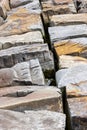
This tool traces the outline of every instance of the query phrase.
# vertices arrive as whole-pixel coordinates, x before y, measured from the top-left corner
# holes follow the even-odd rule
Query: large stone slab
[[[86,53],[87,39],[86,37],[81,37],[83,38],[77,38],[64,40],[56,42],[54,42],[54,46],[56,53],[56,54],[60,56],[61,55],[68,55],[66,54],[71,55],[77,56],[86,57],[87,54]]]
[[[49,130],[47,129],[52,130],[54,129],[57,130],[55,129],[60,130],[65,130],[66,123],[65,125],[66,118],[64,114],[55,112],[47,111],[28,111],[24,113],[16,112],[5,110],[0,110],[0,115],[1,119],[0,122],[1,126],[0,124],[0,129],[5,130],[3,129],[8,129],[13,130],[11,129],[22,130],[22,129],[29,130],[27,129],[32,130],[32,129],[35,130],[39,130],[37,129],[42,130],[42,129],[45,130]]]
[[[83,64],[87,65],[87,59],[77,56],[76,56],[63,55],[59,56],[58,60],[59,58],[59,66],[60,70],[62,68],[68,68],[80,65],[81,64],[85,65]]]
[[[70,84],[73,85],[77,85],[79,88],[79,84],[84,83],[87,81],[86,77],[87,75],[87,65],[77,65],[79,66],[71,67],[71,68],[59,71],[56,73],[56,80],[59,88],[66,87],[68,87],[66,86]]]
[[[43,86],[39,85],[40,86],[34,85],[35,86],[31,85],[25,85],[27,86],[23,85],[24,86],[20,85],[22,86],[18,85],[20,86],[16,86],[6,87],[0,88],[0,97],[18,97],[16,98],[21,97],[23,97],[38,90],[45,89],[45,88],[49,88],[49,86],[47,86],[41,85]],[[50,85],[51,89],[54,89],[54,88],[55,87],[51,86]],[[55,88],[55,90],[59,91],[58,90],[58,88]]]
[[[69,14],[57,15],[53,15],[50,19],[50,26],[64,25],[78,24],[83,24],[81,23],[86,24],[87,24],[87,14],[85,13],[81,14]]]
[[[87,25],[85,24],[81,24],[79,25],[75,25],[61,26],[49,27],[49,33],[52,44],[53,43],[57,41],[63,40],[66,39],[70,39],[74,38],[83,37],[87,36]]]
[[[63,111],[62,106],[62,96],[60,90],[54,87],[55,88],[48,87],[50,88],[45,88],[45,87],[42,89],[36,90],[36,91],[29,94],[29,93],[26,95],[17,97],[12,95],[13,96],[5,95],[4,97],[0,97],[0,108],[5,109],[15,110],[18,111],[33,110],[49,110],[54,111],[61,112]]]
[[[27,61],[31,59],[35,59],[38,58],[42,67],[43,71],[46,72],[44,71],[49,71],[54,70],[54,65],[52,53],[50,52],[47,44],[34,44],[30,45],[26,45],[14,47],[8,48],[10,49],[1,50],[0,53],[0,68],[12,67],[14,64],[19,63],[25,61]]]
[[[18,84],[24,84],[22,85],[27,84],[25,85],[30,84],[34,84],[43,85],[45,84],[44,77],[41,66],[40,65],[38,59],[36,59],[32,60],[34,59],[31,60],[27,62],[22,62],[17,64],[11,68],[0,69],[0,87],[4,87]]]
[[[67,99],[68,105],[69,114],[71,123],[71,129],[74,130],[86,130],[87,128],[87,97],[80,97],[78,98],[71,98]]]
[[[38,43],[44,43],[44,41],[42,35],[40,31],[31,31],[33,32],[29,32],[24,34],[19,35],[15,35],[4,37],[0,37],[0,51],[1,49],[5,49],[15,46],[26,45]]]
[[[60,1],[62,0],[60,0],[56,1],[58,0],[52,0],[54,1],[50,0],[49,0],[47,1],[43,1],[41,2],[43,10],[43,16],[45,21],[48,22],[49,22],[49,20],[50,16],[60,14],[76,13],[76,11],[73,1],[71,0],[70,1],[68,0],[65,2],[65,0]]]
[[[41,31],[41,32],[44,36],[44,31],[43,26],[40,15],[38,14],[33,14],[32,12],[31,14],[29,10],[23,7],[19,7],[21,8],[17,8],[10,11],[6,20],[2,26],[0,26],[0,37],[13,35],[21,34],[33,31]]]
[[[7,15],[7,11],[11,10],[10,9],[10,1],[8,0],[0,0],[0,16],[4,18],[2,19],[6,19]]]

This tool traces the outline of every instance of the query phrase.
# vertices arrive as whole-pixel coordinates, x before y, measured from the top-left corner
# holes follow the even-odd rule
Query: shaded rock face
[[[34,129],[38,130],[39,128],[39,130],[43,129],[44,130],[49,130],[47,129],[51,130],[55,129],[56,130],[64,130],[65,128],[65,115],[61,113],[52,112],[48,111],[28,111],[24,113],[14,112],[12,111],[0,110],[0,118],[1,116],[0,124],[3,124],[0,127],[0,129],[4,130],[5,129],[14,129],[19,130],[23,129],[27,130],[30,129]]]
[[[53,57],[48,48],[47,44],[35,44],[31,45],[25,45],[16,47],[8,48],[10,49],[1,50],[0,53],[1,66],[0,66],[1,68],[6,67],[11,67],[15,64],[25,61],[27,61],[33,58],[33,59],[38,58],[42,67],[44,71],[49,70],[53,70],[54,68]]]
[[[38,59],[34,59],[33,61],[33,59],[27,62],[24,62],[16,64],[16,65],[11,68],[7,68],[3,69],[0,70],[0,87],[4,87],[8,86],[15,85],[18,83],[18,84],[22,84],[23,81],[25,84],[34,84],[43,85],[45,84],[44,77],[41,67],[39,63]]]

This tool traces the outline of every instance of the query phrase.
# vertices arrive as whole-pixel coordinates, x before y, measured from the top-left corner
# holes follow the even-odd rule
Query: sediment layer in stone
[[[32,110],[49,110],[53,111],[62,112],[62,96],[60,92],[59,93],[59,88],[58,90],[55,88],[53,88],[49,87],[51,88],[46,88],[38,90],[27,95],[22,97],[18,97],[18,98],[14,96],[11,97],[10,95],[10,97],[8,96],[9,97],[5,96],[0,98],[0,108],[5,109],[15,110],[17,111]]]
[[[10,129],[23,130],[21,129],[29,130],[27,129],[31,130],[34,129],[32,130],[36,130],[40,129],[39,130],[43,129],[48,130],[48,129],[51,130],[55,129],[56,130],[56,129],[59,130],[65,130],[65,126],[66,126],[65,124],[66,118],[64,114],[55,112],[47,111],[27,111],[24,113],[16,112],[5,110],[0,110],[0,114],[1,118],[0,123],[1,124],[3,125],[0,125],[0,129]]]

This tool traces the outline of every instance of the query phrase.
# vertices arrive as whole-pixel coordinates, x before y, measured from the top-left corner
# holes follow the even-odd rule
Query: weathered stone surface
[[[5,130],[3,129],[8,129],[13,130],[11,129],[20,130],[24,129],[27,130],[29,129],[30,130],[34,129],[32,130],[39,130],[37,129],[41,130],[43,129],[44,130],[54,130],[52,129],[59,130],[65,130],[66,123],[65,125],[66,118],[64,114],[55,112],[47,111],[43,110],[45,111],[28,111],[24,113],[16,112],[5,110],[0,110],[0,116],[1,118],[0,122],[1,126],[0,124],[0,129]]]
[[[33,59],[27,62],[24,62],[16,64],[16,65],[11,68],[7,68],[3,69],[0,70],[0,87],[4,87],[14,85],[18,83],[19,85],[21,82],[21,85],[23,81],[24,82],[27,84],[27,82],[31,84],[33,84],[44,85],[45,83],[43,73],[40,65],[38,59],[34,59],[33,61]]]
[[[27,44],[25,45],[36,43],[44,43],[42,35],[40,31],[32,31],[34,32],[30,32],[23,34],[19,35],[15,35],[4,37],[0,37],[0,49],[5,49],[9,48],[13,46],[18,46],[23,45]]]
[[[79,25],[75,25],[61,26],[49,27],[49,31],[50,37],[52,43],[58,41],[66,39],[77,38],[78,37],[82,37],[83,35],[83,37],[87,36],[87,25],[85,24],[81,24]]]
[[[40,15],[38,14],[34,14],[30,13],[30,11],[28,9],[20,7],[21,8],[17,8],[10,11],[6,20],[2,26],[0,26],[0,37],[3,36],[1,37],[5,36],[14,35],[26,33],[32,31],[41,31],[44,36],[44,31]]]
[[[76,84],[70,84],[66,86],[66,92],[67,98],[79,97],[77,98],[87,96],[87,81],[84,81]]]
[[[54,1],[50,0],[47,0],[49,1],[44,1],[40,2],[42,3],[43,13],[43,15],[45,22],[49,22],[49,20],[50,16],[60,14],[76,13],[76,10],[74,4],[72,0],[68,1],[67,2],[65,5],[65,0],[60,1],[52,0]]]
[[[86,55],[87,51],[86,53],[87,49],[86,50],[87,42],[87,38],[85,37],[83,37],[81,38],[69,39],[60,41],[58,42],[54,42],[54,46],[56,53],[56,54],[60,56],[61,55],[66,55],[66,54],[70,55],[74,55],[79,56],[86,57],[87,53]]]
[[[24,5],[20,7],[25,8],[31,13],[40,14],[41,12],[41,7],[39,1],[40,0],[16,0],[14,3],[14,0],[11,0],[10,3],[12,8],[17,7],[21,5]],[[24,4],[24,2],[26,3],[28,4]]]
[[[71,98],[67,99],[69,110],[71,125],[71,129],[74,130],[86,130],[87,128],[87,97],[81,97],[77,98]]]
[[[50,88],[44,88],[31,93],[22,97],[21,96],[18,98],[14,96],[10,97],[12,96],[9,97],[9,96],[0,97],[0,108],[5,109],[9,109],[18,111],[31,110],[49,110],[53,111],[62,112],[62,96],[60,91],[58,91],[60,90],[54,87],[55,88],[48,87]]]
[[[85,13],[81,14],[69,14],[57,15],[53,15],[50,19],[50,24],[51,26],[64,25],[68,25],[71,24],[69,25],[73,24],[71,25],[76,24],[80,24],[84,23],[82,24],[87,24],[87,14]]]
[[[8,87],[0,88],[0,97],[23,97],[38,90],[45,89],[45,88],[49,88],[49,86],[46,86],[43,85],[41,86],[42,85],[38,86],[34,85],[36,86],[31,85],[33,86],[29,85],[24,86],[26,85],[22,86],[18,85],[20,86],[14,86]],[[54,89],[54,88],[55,87],[51,86],[50,85],[51,89]],[[56,91],[57,90],[58,91],[58,88],[55,88]],[[60,92],[60,89],[59,91]]]
[[[79,84],[84,83],[87,81],[87,77],[86,79],[87,75],[87,65],[77,65],[79,66],[71,67],[71,68],[60,71],[59,70],[56,74],[56,80],[59,88],[66,87],[68,87],[66,86],[70,84],[73,85],[77,85],[79,88]]]
[[[7,16],[7,11],[11,10],[10,9],[10,4],[9,6],[10,2],[9,0],[0,0],[0,16],[4,18],[4,20]]]
[[[26,45],[14,47],[8,48],[10,49],[1,50],[0,53],[0,68],[7,67],[11,67],[15,64],[20,62],[27,61],[29,60],[38,58],[43,69],[43,71],[49,70],[53,70],[54,68],[54,66],[53,57],[48,48],[48,45],[46,44],[34,44],[32,45]]]
[[[85,65],[83,64],[87,65],[87,59],[80,57],[76,56],[62,55],[60,56],[59,57],[59,67],[62,68],[68,68],[76,66],[81,64]]]

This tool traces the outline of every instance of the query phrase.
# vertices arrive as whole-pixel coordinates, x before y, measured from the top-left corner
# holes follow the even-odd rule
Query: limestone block
[[[65,130],[66,123],[65,125],[66,118],[64,114],[55,112],[47,111],[46,110],[40,111],[28,111],[24,113],[19,112],[15,112],[6,110],[0,110],[0,114],[1,118],[0,123],[1,124],[3,125],[0,125],[0,129],[4,130],[5,129],[11,129],[9,130],[13,129],[20,130],[24,129],[27,130],[29,129],[30,130],[34,129],[32,130],[39,130],[37,129],[42,130],[40,129],[47,130],[53,130],[53,129],[57,130],[55,129],[60,130]],[[5,125],[4,123],[5,121]]]
[[[0,16],[4,18],[5,20],[7,16],[7,11],[11,10],[10,9],[10,1],[8,0],[0,0]]]
[[[71,55],[85,57],[86,59],[87,55],[87,51],[86,53],[87,49],[86,51],[87,42],[87,38],[85,37],[81,37],[83,38],[77,38],[64,40],[56,42],[54,42],[54,46],[56,54],[60,56],[63,55]]]
[[[23,7],[19,7],[21,8],[17,8],[10,11],[6,20],[2,26],[0,26],[0,37],[14,35],[21,34],[33,31],[41,31],[41,32],[44,36],[44,31],[43,26],[40,15],[39,14],[35,14],[31,13],[30,12],[29,10]]]
[[[61,112],[63,111],[62,107],[63,109],[62,102],[62,96],[60,90],[54,87],[53,88],[49,87],[46,88],[45,86],[43,89],[38,89],[35,91],[31,93],[27,93],[29,94],[23,96],[23,95],[18,97],[17,95],[17,97],[14,95],[10,95],[10,96],[5,94],[4,96],[0,97],[0,108],[3,109],[7,109],[19,111],[32,110],[49,110],[54,111]],[[8,94],[10,93],[8,92],[7,92]]]
[[[14,85],[18,83],[19,84],[24,84],[22,83],[29,84],[36,84],[43,85],[45,84],[44,77],[41,67],[39,63],[38,59],[36,59],[32,60],[34,59],[31,60],[27,62],[22,62],[17,64],[11,68],[7,68],[3,69],[0,70],[0,87],[4,87]]]
[[[87,128],[87,97],[80,97],[78,98],[71,98],[67,99],[68,105],[69,114],[71,123],[71,129],[74,130],[86,130]]]
[[[66,86],[71,84],[72,85],[77,85],[79,88],[79,84],[81,83],[85,83],[87,80],[86,76],[87,78],[87,65],[79,65],[77,66],[71,67],[71,68],[59,71],[56,73],[56,80],[59,88],[66,87],[68,87]],[[61,73],[62,71],[62,75]]]
[[[78,24],[83,24],[81,23],[86,24],[87,24],[87,14],[85,13],[81,14],[83,13],[79,14],[66,14],[58,15],[54,15],[51,17],[50,18],[50,26],[56,26],[61,25],[65,25]]]
[[[76,56],[62,55],[60,56],[59,57],[59,66],[60,70],[62,68],[68,68],[80,65],[81,64],[85,65],[83,64],[87,65],[87,59],[77,56]]]
[[[1,45],[0,50],[2,49],[5,49],[16,46],[25,45],[33,44],[38,43],[44,43],[42,35],[40,31],[31,31],[33,32],[29,32],[24,34],[19,35],[15,35],[4,37],[0,37],[0,47]]]
[[[7,67],[11,67],[15,64],[25,61],[28,61],[29,60],[38,58],[44,72],[47,70],[49,71],[54,70],[54,65],[52,53],[50,52],[47,44],[33,44],[31,45],[26,45],[14,47],[8,48],[10,49],[1,50],[0,53],[0,68]]]
[[[79,25],[75,25],[61,26],[49,27],[49,33],[52,44],[53,43],[57,41],[64,40],[65,39],[69,39],[82,37],[86,37],[87,35],[87,25],[85,24],[81,24]]]

